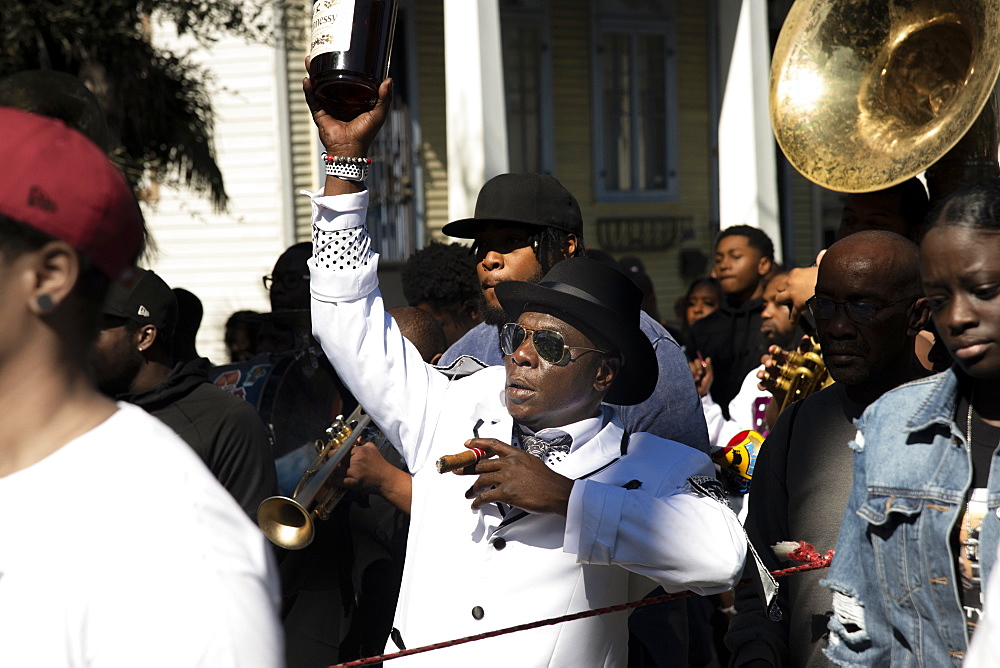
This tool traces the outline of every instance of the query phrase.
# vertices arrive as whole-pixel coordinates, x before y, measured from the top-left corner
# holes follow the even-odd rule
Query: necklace
[[[966,449],[971,452],[972,440],[972,427],[973,405],[975,389],[974,386],[970,396],[967,414],[967,427],[966,434],[967,438],[966,445]]]
[[[972,429],[972,410],[973,412],[971,401],[967,413],[967,430],[966,434],[967,438],[966,445],[966,449],[971,450]]]
[[[978,561],[978,553],[970,540],[972,536],[972,527],[971,520],[973,491],[970,490],[962,520],[963,526],[960,536],[960,555],[958,560],[963,580],[967,577],[971,580],[973,573],[973,563]],[[973,385],[967,412],[966,448],[971,456],[973,403],[975,389]]]

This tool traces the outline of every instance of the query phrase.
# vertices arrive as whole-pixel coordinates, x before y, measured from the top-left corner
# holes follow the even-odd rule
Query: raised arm
[[[429,443],[429,434],[424,431],[434,429],[447,379],[424,362],[416,348],[403,338],[394,320],[385,313],[377,278],[378,255],[372,249],[365,223],[369,196],[362,183],[327,176],[324,192],[313,196],[313,257],[309,260],[313,333],[348,388],[402,454],[410,471],[415,473],[424,463],[422,445]],[[317,106],[308,78],[303,87],[327,155],[355,158],[366,157],[371,144],[384,121],[391,96],[391,80],[384,81],[380,89],[380,99],[374,109],[347,122],[337,120]]]
[[[372,110],[361,114],[349,122],[337,120],[323,109],[313,93],[311,80],[307,77],[303,81],[303,90],[321,141],[328,155],[335,156],[357,158],[367,157],[371,145],[385,121],[392,98],[392,79],[385,79],[380,86],[378,102]],[[328,196],[360,192],[365,189],[363,183],[350,181],[331,176],[327,176],[323,193]],[[307,58],[306,65],[307,72],[309,63]]]

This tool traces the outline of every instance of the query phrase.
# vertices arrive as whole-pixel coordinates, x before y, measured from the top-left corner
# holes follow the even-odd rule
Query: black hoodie
[[[736,396],[747,374],[760,365],[760,357],[766,353],[770,343],[764,334],[760,331],[764,302],[762,298],[755,298],[735,307],[724,304],[711,314],[696,322],[691,328],[691,339],[687,349],[689,355],[693,360],[699,352],[705,358],[711,358],[714,374],[714,379],[710,392],[713,399],[722,409],[728,420],[728,403]]]
[[[191,446],[213,474],[245,510],[251,519],[255,520],[257,507],[263,499],[277,493],[276,472],[270,443],[263,422],[251,405],[213,385],[208,379],[209,360],[202,358],[185,363],[178,363],[165,381],[147,391],[117,396],[118,400],[138,405],[170,427]]]

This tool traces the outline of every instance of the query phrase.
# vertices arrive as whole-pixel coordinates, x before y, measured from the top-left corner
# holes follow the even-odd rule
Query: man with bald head
[[[807,304],[817,324],[817,337],[834,384],[794,405],[781,414],[761,449],[755,465],[746,528],[749,537],[770,570],[788,566],[772,547],[780,542],[805,540],[822,553],[834,548],[852,480],[852,450],[847,445],[856,433],[852,422],[871,403],[890,389],[926,374],[914,356],[914,338],[929,317],[920,282],[918,249],[914,243],[894,232],[868,230],[853,234],[832,245],[820,266],[814,295]],[[737,590],[737,614],[725,639],[734,656],[733,666],[766,665],[828,665],[821,649],[826,645],[826,624],[831,608],[831,593],[819,586],[820,571],[813,571],[782,581],[778,597],[784,617],[779,623],[770,620],[750,586]]]

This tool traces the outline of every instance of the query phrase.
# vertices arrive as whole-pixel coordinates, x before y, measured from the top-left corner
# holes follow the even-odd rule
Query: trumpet
[[[326,431],[327,439],[314,442],[318,453],[312,464],[299,479],[291,498],[284,496],[271,496],[260,503],[257,513],[258,525],[269,540],[276,545],[291,550],[303,549],[311,543],[315,535],[314,516],[325,521],[346,492],[345,488],[332,485],[332,474],[356,444],[371,441],[380,447],[386,438],[359,405],[346,420],[339,415]]]

